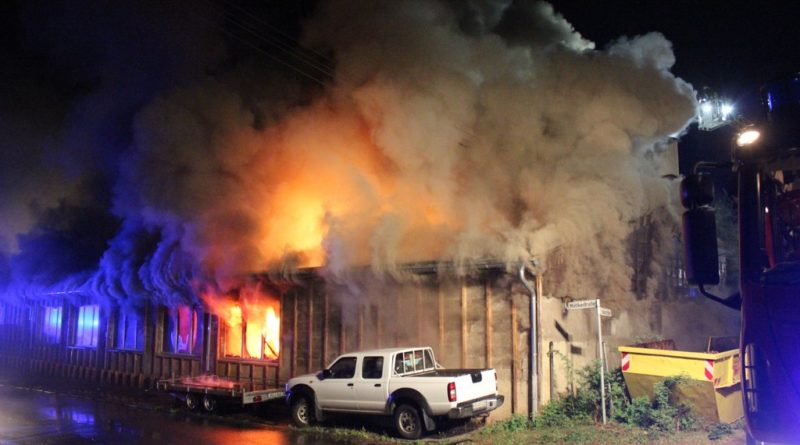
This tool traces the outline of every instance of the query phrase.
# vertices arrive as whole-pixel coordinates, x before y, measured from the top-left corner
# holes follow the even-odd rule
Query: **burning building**
[[[63,48],[78,49],[75,75],[87,81],[70,92],[66,111],[45,107],[29,116],[18,106],[14,121],[37,122],[54,112],[60,129],[53,141],[34,125],[20,125],[15,143],[31,146],[26,172],[4,191],[0,271],[2,362],[47,373],[150,384],[156,378],[209,373],[277,385],[293,374],[321,368],[338,353],[363,347],[432,344],[444,366],[494,366],[509,401],[500,415],[529,411],[532,385],[541,386],[542,402],[567,384],[552,348],[580,365],[596,358],[591,317],[562,310],[566,299],[602,298],[616,314],[607,325],[609,348],[638,336],[662,335],[697,343],[706,335],[736,332],[733,314],[719,314],[699,324],[685,315],[710,310],[699,300],[681,297],[665,277],[680,278],[674,252],[674,192],[666,179],[675,139],[694,118],[696,102],[692,87],[669,71],[675,59],[669,42],[659,33],[621,39],[598,51],[546,2],[324,1],[303,21],[302,44],[234,2],[187,9],[165,5],[129,6],[136,11],[108,11],[87,29],[74,20],[74,4],[64,14],[46,13],[55,60]],[[516,271],[535,257],[540,318],[531,323],[532,300]],[[540,380],[532,383],[530,343],[536,337]]]

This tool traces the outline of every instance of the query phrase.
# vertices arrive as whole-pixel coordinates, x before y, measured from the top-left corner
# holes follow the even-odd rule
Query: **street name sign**
[[[580,300],[568,302],[566,306],[568,310],[589,309],[595,309],[598,305],[596,298],[591,300]]]

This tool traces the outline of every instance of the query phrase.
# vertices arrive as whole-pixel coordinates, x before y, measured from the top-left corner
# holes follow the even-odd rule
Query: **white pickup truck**
[[[496,373],[494,369],[444,369],[435,361],[432,349],[428,347],[413,347],[372,350],[345,354],[337,358],[328,368],[317,373],[291,378],[286,385],[286,400],[290,407],[293,421],[297,426],[307,426],[317,421],[322,421],[326,412],[369,414],[391,416],[398,435],[407,439],[418,439],[425,431],[436,430],[436,420],[448,419],[462,419],[485,414],[503,405],[504,397],[497,394]]]

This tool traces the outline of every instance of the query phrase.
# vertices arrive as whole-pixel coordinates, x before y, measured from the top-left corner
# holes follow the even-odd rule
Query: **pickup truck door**
[[[318,401],[322,409],[348,410],[353,410],[357,409],[357,398],[355,390],[355,376],[356,372],[357,358],[348,356],[339,358],[330,368],[330,376],[320,381],[315,385],[315,389]]]
[[[388,377],[389,367],[384,365],[384,357],[380,356],[367,356],[362,359],[361,373],[355,381],[355,386],[358,403],[357,409],[361,411],[378,412],[384,411],[388,394]]]

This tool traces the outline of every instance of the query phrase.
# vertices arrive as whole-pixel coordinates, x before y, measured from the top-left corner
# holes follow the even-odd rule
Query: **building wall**
[[[42,305],[14,309],[4,305],[4,320],[0,320],[0,364],[54,376],[100,380],[116,384],[152,387],[157,379],[210,373],[253,382],[257,386],[278,386],[293,375],[321,370],[341,353],[360,349],[415,345],[432,346],[439,362],[447,368],[496,368],[499,392],[506,396],[506,403],[491,416],[493,420],[530,412],[530,296],[515,274],[490,268],[459,278],[452,274],[429,271],[395,278],[377,277],[367,272],[350,276],[345,280],[324,278],[312,273],[280,286],[281,352],[278,361],[218,358],[219,318],[206,312],[197,326],[202,330],[200,354],[173,354],[164,352],[165,307],[148,306],[141,309],[145,331],[142,351],[126,351],[113,349],[115,326],[114,310],[102,309],[100,322],[102,338],[95,349],[70,347],[78,306],[63,301],[62,339],[56,344],[45,344],[36,340],[36,309]],[[601,299],[613,312],[613,317],[603,320],[604,339],[610,367],[618,366],[617,346],[657,336],[674,339],[680,349],[700,350],[708,335],[736,335],[738,314],[704,300],[683,298],[658,303],[627,297]],[[538,389],[540,406],[569,387],[569,368],[578,369],[597,360],[596,318],[593,310],[565,311],[565,298],[546,295],[538,299]],[[539,296],[544,287],[538,280]]]

